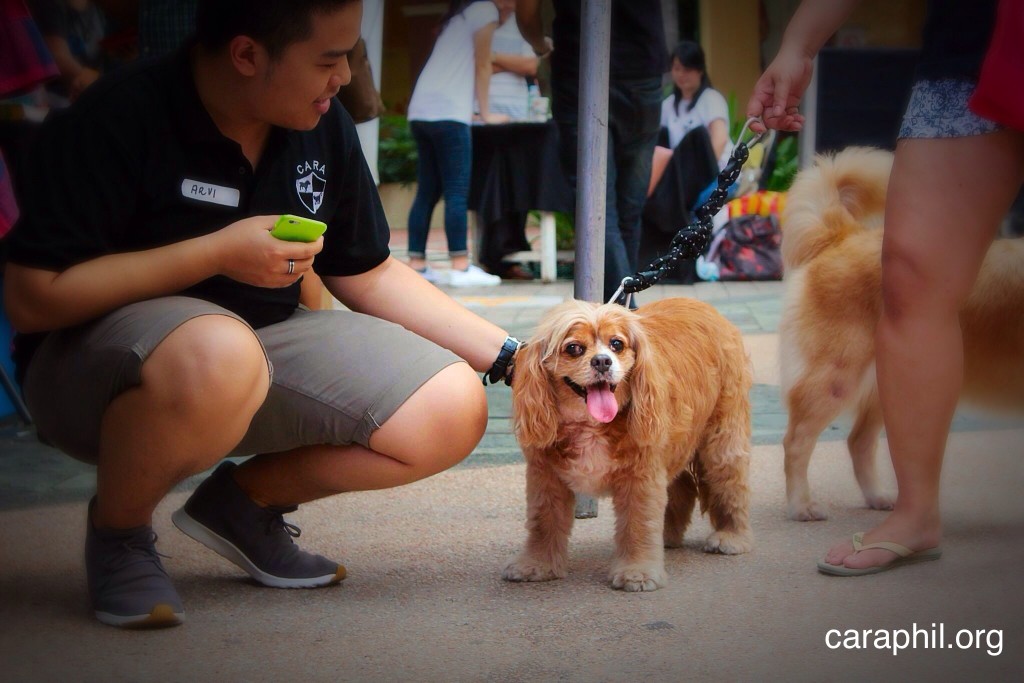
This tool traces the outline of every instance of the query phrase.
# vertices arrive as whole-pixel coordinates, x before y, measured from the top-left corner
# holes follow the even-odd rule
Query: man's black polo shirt
[[[55,271],[107,254],[143,250],[210,233],[251,215],[293,213],[327,222],[323,251],[315,257],[314,270],[321,275],[354,275],[370,270],[388,258],[389,230],[374,182],[363,156],[352,120],[336,100],[314,130],[303,132],[274,128],[255,172],[235,141],[223,137],[200,102],[193,79],[186,50],[164,60],[133,65],[98,80],[71,109],[53,114],[40,132],[29,162],[21,217],[10,237],[10,262]],[[181,293],[214,302],[238,314],[256,328],[287,319],[298,305],[299,284],[283,289],[258,288],[219,275]],[[16,340],[16,358],[21,376],[39,338]]]

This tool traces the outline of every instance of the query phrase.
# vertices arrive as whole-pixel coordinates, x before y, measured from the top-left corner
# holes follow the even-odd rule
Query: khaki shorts
[[[370,437],[420,386],[442,369],[461,360],[458,356],[392,323],[350,311],[313,311],[298,309],[288,320],[253,331],[265,349],[272,385],[246,436],[229,455],[280,452],[306,445],[367,445]],[[242,321],[238,316],[214,304],[188,297],[168,297],[125,306],[95,321],[49,334],[33,357],[24,382],[24,394],[42,439],[83,462],[97,461],[101,420],[108,406],[120,393],[140,384],[142,365],[153,351],[179,325],[203,315],[223,315]]]

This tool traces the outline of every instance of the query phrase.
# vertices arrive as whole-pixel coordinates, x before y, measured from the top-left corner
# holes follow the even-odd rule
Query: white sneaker
[[[454,270],[450,271],[448,284],[453,287],[498,286],[501,282],[501,278],[496,275],[492,275],[485,272],[477,266],[470,264],[466,271]]]
[[[436,285],[440,283],[442,278],[440,272],[427,265],[422,271],[418,270],[416,271],[429,282]]]

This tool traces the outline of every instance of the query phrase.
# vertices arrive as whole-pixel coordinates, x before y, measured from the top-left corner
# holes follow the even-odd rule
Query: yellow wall
[[[699,8],[700,18],[700,41],[706,55],[708,73],[714,85],[728,100],[732,94],[735,98],[738,111],[733,113],[733,117],[741,117],[745,109],[747,100],[760,73],[760,34],[758,0],[701,0]]]
[[[926,0],[864,0],[858,6],[842,28],[837,32],[836,43],[842,43],[847,37],[852,41],[863,40],[862,45],[877,47],[919,47],[921,31],[926,11]]]
[[[381,81],[381,95],[389,111],[404,111],[411,93],[412,83],[409,75],[410,65],[409,42],[407,23],[402,11],[404,3],[393,0],[385,0]]]

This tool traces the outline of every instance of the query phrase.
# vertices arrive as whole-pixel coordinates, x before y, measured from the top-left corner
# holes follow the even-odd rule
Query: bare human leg
[[[209,468],[233,448],[243,436],[270,387],[267,362],[257,337],[244,325],[227,316],[206,315],[187,321],[165,338],[142,366],[142,384],[121,394],[111,403],[103,417],[97,475],[97,503],[92,522],[98,527],[127,528],[150,524],[152,512],[170,488],[186,477]]]
[[[391,488],[414,482],[449,468],[469,455],[482,437],[487,421],[487,405],[483,387],[474,371],[466,363],[457,363],[441,370],[408,399],[370,438],[370,449],[359,446],[309,446],[282,453],[262,455],[249,460],[235,470],[235,478],[240,487],[254,500],[263,505],[285,506],[299,504],[342,492]]]
[[[939,495],[942,461],[951,420],[957,403],[963,374],[963,348],[958,316],[1000,222],[1024,179],[1024,134],[1008,129],[980,136],[930,140],[903,140],[898,144],[888,197],[883,248],[883,311],[876,334],[878,387],[899,494],[893,511],[878,527],[865,533],[863,543],[894,542],[916,551],[938,546],[942,535]],[[854,553],[850,540],[832,546],[824,560],[830,564],[856,568],[878,567],[893,561],[896,555],[888,550],[874,549]]]

